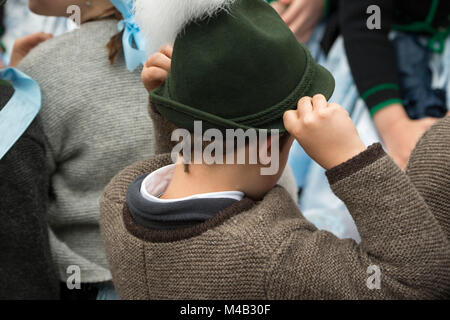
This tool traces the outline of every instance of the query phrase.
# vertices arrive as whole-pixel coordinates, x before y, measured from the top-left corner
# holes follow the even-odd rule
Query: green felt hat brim
[[[272,108],[276,109],[274,117],[273,115],[262,125],[254,126],[236,121],[236,119],[227,119],[208,113],[202,111],[192,106],[189,106],[174,100],[170,96],[168,83],[170,82],[168,77],[165,83],[159,88],[150,93],[150,97],[151,101],[163,117],[177,126],[193,132],[194,128],[194,121],[202,121],[203,131],[210,129],[218,129],[223,132],[227,129],[241,129],[245,130],[253,128],[266,130],[277,129],[281,134],[286,132],[283,121],[283,115],[286,111],[297,108],[297,103],[302,97],[307,96],[311,97],[317,94],[323,94],[327,100],[331,98],[335,87],[335,80],[329,71],[315,62],[306,50],[308,56],[311,62],[309,65],[313,70],[313,78],[309,87],[305,92],[304,87],[304,78],[286,99]]]
[[[335,86],[335,79],[327,69],[316,63],[316,76],[307,94],[299,97],[297,101],[300,100],[303,96],[307,96],[312,97],[315,95],[320,94],[324,95],[327,100],[329,100],[333,94]],[[281,133],[285,133],[286,131],[283,120],[283,116],[267,124],[264,129],[278,129]],[[287,108],[283,113],[289,110],[295,109],[297,108],[297,104],[291,108]]]

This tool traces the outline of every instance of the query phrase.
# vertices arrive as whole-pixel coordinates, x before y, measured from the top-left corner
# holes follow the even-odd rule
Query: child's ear
[[[275,139],[278,139],[278,147],[281,149],[286,142],[288,142],[287,136],[283,135],[276,134],[274,135],[269,135],[266,140],[266,147],[268,151],[270,151],[272,147],[273,141],[275,141]]]
[[[264,142],[264,144],[259,147],[265,150],[266,150],[266,155],[269,157],[271,157],[272,145],[273,142],[272,137],[273,136],[269,135],[268,136]],[[274,139],[279,138],[277,137],[273,137]]]
[[[280,153],[284,152],[286,149],[289,153],[289,151],[295,139],[290,135],[288,134],[284,134],[286,135],[280,135],[274,136],[274,139],[278,139],[278,144],[276,144],[276,146],[279,150]],[[270,157],[272,148],[273,141],[271,137],[272,136],[268,136],[266,144],[267,144],[267,153]]]
[[[272,144],[272,137],[269,135],[266,140],[267,140],[266,144],[267,142],[267,147],[269,150]]]
[[[266,140],[266,144],[267,154],[270,158],[271,155],[272,143],[272,137],[270,136],[268,136]]]

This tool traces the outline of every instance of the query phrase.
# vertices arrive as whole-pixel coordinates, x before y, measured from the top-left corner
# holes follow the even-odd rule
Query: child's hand
[[[366,147],[361,140],[353,123],[347,111],[337,104],[333,103],[328,104],[326,98],[322,95],[317,95],[312,98],[308,97],[304,97],[299,101],[297,110],[293,110],[287,111],[284,115],[284,123],[285,127],[290,134],[296,138],[299,143],[312,159],[327,170],[332,168],[354,157],[366,149]]]
[[[22,59],[27,55],[30,51],[41,43],[53,37],[51,36],[53,35],[42,32],[39,32],[17,39],[14,44],[11,56],[10,65],[12,67],[17,67]]]
[[[170,45],[166,45],[160,49],[157,53],[153,54],[146,62],[141,75],[142,81],[145,87],[149,92],[157,88],[162,85],[165,81],[167,77],[170,70],[173,49]]]

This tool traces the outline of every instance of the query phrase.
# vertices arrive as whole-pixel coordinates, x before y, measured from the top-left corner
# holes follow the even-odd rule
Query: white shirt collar
[[[207,193],[199,194],[187,197],[175,199],[160,199],[159,196],[165,192],[173,177],[176,165],[172,164],[161,168],[148,175],[142,182],[140,191],[142,196],[146,199],[153,202],[169,203],[174,202],[187,200],[200,199],[228,198],[240,201],[245,197],[244,193],[239,191],[230,191]]]

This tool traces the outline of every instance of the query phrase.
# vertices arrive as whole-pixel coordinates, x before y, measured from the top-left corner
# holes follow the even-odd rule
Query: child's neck
[[[239,177],[236,169],[225,165],[218,170],[207,165],[189,165],[189,172],[186,172],[183,164],[178,163],[175,168],[175,171],[172,179],[167,189],[161,197],[163,199],[174,199],[186,197],[199,194],[219,192],[230,191],[240,191],[246,193],[243,186],[239,182]]]

